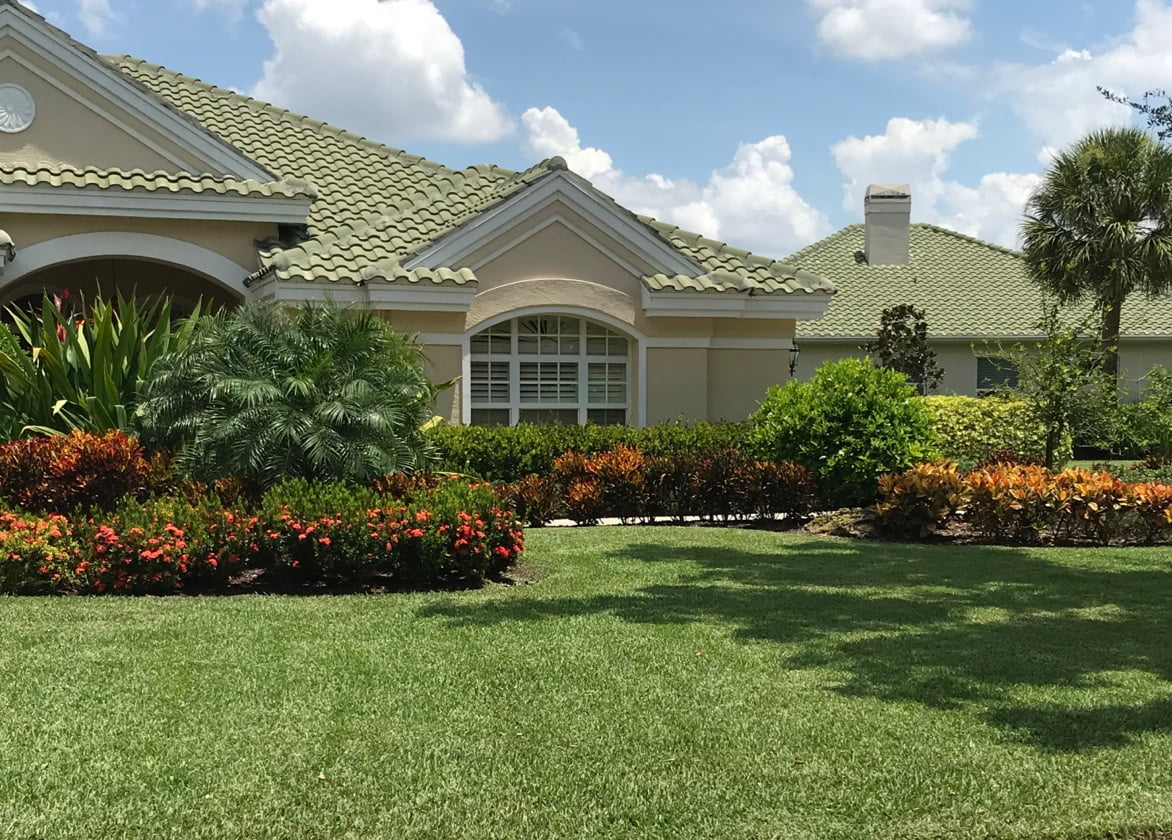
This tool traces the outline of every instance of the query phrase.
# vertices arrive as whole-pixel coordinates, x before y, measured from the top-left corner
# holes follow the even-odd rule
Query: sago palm
[[[252,303],[230,313],[204,319],[189,347],[160,363],[146,387],[138,418],[146,442],[177,448],[176,466],[185,474],[204,481],[233,476],[258,489],[285,478],[364,480],[376,475],[418,469],[426,464],[430,451],[422,430],[437,390],[425,376],[422,349],[413,339],[395,330],[371,312],[345,310],[332,303],[289,310],[274,303]]]
[[[1099,312],[1106,371],[1113,376],[1118,374],[1118,345],[1123,304],[1129,296],[1138,293],[1152,298],[1172,291],[1172,150],[1135,128],[1111,128],[1094,132],[1056,156],[1028,204],[1022,231],[1024,256],[1031,273],[1044,290],[1065,304],[1089,300]]]

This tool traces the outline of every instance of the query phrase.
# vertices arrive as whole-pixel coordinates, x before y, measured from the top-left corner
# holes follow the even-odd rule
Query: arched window
[[[571,316],[547,315],[510,319],[471,336],[471,422],[475,425],[514,425],[518,423],[626,424],[629,416],[629,341],[623,336],[591,321]]]

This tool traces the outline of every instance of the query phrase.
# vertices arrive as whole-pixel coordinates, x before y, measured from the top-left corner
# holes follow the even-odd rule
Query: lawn
[[[1153,837],[1172,829],[1172,555],[1166,549],[1054,550],[918,547],[838,541],[775,533],[691,528],[598,528],[530,532],[533,584],[454,593],[373,596],[134,599],[0,599],[0,836],[7,838],[691,838],[1058,838]]]

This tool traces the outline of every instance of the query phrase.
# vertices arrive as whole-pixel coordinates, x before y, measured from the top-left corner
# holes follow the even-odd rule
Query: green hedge
[[[1011,452],[1017,455],[1040,459],[1045,457],[1045,430],[1026,402],[1002,397],[930,396],[923,398],[934,416],[934,426],[944,457],[970,467],[987,459],[996,452]],[[1063,463],[1072,457],[1072,442],[1067,438],[1057,454],[1057,463]]]
[[[749,425],[742,423],[717,424],[702,422],[693,424],[669,423],[640,429],[620,426],[520,425],[511,427],[441,426],[428,433],[439,455],[438,470],[477,476],[493,481],[514,482],[528,475],[548,475],[553,471],[555,459],[563,453],[573,451],[589,456],[608,451],[620,445],[630,446],[651,457],[671,457],[740,446],[747,434]]]

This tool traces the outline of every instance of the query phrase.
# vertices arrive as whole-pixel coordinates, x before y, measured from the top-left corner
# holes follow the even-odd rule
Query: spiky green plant
[[[233,476],[260,490],[286,478],[365,480],[376,475],[420,469],[432,456],[422,430],[438,389],[425,376],[423,351],[413,338],[397,331],[372,312],[346,310],[332,303],[288,310],[273,302],[258,302],[205,320],[188,347],[160,362],[147,385],[139,413],[141,430],[147,443],[177,448],[176,469],[204,482]]]
[[[173,325],[169,299],[162,297],[148,304],[119,294],[113,300],[100,297],[88,303],[82,300],[75,315],[60,297],[44,295],[39,314],[10,307],[5,312],[9,327],[0,327],[0,436],[7,440],[31,433],[56,434],[79,430],[100,432],[112,429],[132,430],[141,385],[155,363],[163,356],[187,345],[200,312],[198,304],[192,317]]]
[[[1105,369],[1114,376],[1118,371],[1118,346],[1122,310],[1125,300],[1133,294],[1162,295],[1172,290],[1172,149],[1135,128],[1111,128],[1094,132],[1056,156],[1028,205],[1022,232],[1025,262],[1042,288],[1064,304],[1090,300],[1101,316],[1100,339],[1105,356]]]

